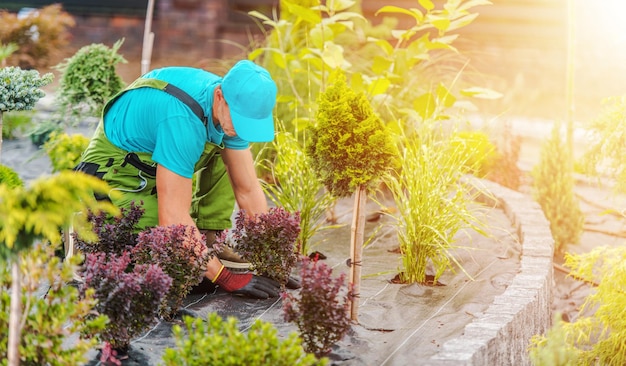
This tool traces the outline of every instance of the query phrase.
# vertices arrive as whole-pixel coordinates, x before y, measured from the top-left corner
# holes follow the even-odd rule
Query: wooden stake
[[[18,366],[20,362],[19,346],[21,337],[21,332],[20,321],[22,316],[21,311],[21,289],[19,255],[15,254],[11,261],[12,263],[12,280],[10,305],[9,322],[9,329],[7,349],[8,353],[8,366]]]
[[[350,282],[354,288],[352,289],[353,297],[350,306],[350,313],[351,319],[358,324],[358,315],[359,297],[361,276],[362,258],[362,248],[364,240],[365,214],[365,207],[367,195],[365,187],[361,186],[356,190],[355,195],[352,224],[351,229],[351,251],[350,262],[351,266],[350,277]]]
[[[145,74],[149,70],[154,38],[154,33],[151,32],[151,28],[153,16],[154,0],[149,0],[147,10],[146,16],[144,33],[142,54],[141,67],[141,75]]]

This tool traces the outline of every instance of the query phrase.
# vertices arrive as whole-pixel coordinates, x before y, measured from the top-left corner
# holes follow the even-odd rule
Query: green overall
[[[151,158],[152,153],[140,152],[129,152],[115,146],[107,138],[104,131],[104,118],[101,118],[95,132],[76,169],[98,177],[107,182],[112,189],[123,193],[109,198],[116,207],[128,209],[133,201],[137,204],[141,202],[145,212],[137,226],[138,231],[158,225],[158,217],[156,179],[156,164]],[[221,230],[231,228],[231,216],[235,206],[234,194],[220,152],[225,147],[207,142],[204,151],[195,166],[193,197],[190,213],[199,229]],[[103,116],[115,100],[126,91],[142,87],[150,87],[162,90],[170,84],[159,80],[143,78],[136,81],[110,100],[104,107]],[[99,197],[104,200],[108,197]]]

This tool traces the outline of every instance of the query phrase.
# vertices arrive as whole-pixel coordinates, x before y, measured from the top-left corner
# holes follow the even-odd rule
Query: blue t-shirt
[[[144,87],[127,91],[116,100],[104,116],[104,127],[107,138],[116,146],[127,151],[152,153],[152,160],[177,174],[187,178],[192,178],[195,165],[204,150],[205,143],[209,142],[232,149],[239,150],[247,149],[250,145],[238,137],[230,137],[224,134],[220,126],[215,126],[212,117],[212,107],[214,90],[223,78],[201,69],[188,67],[167,67],[148,72],[142,77],[162,80],[181,88],[199,103],[208,118],[207,128],[188,106],[175,97],[159,89]]]

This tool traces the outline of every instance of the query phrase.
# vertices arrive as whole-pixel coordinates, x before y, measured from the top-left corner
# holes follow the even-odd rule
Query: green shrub
[[[24,17],[18,18],[17,14],[0,10],[0,44],[13,43],[19,47],[11,56],[6,59],[7,64],[29,69],[47,67],[55,52],[61,52],[65,46],[69,44],[71,35],[68,29],[75,25],[74,18],[63,10],[61,4],[55,4],[40,8]]]
[[[0,184],[4,184],[11,188],[19,186],[23,186],[23,182],[18,173],[10,167],[0,164]]]
[[[291,333],[285,340],[280,340],[276,330],[271,324],[257,319],[245,333],[239,331],[236,318],[230,317],[225,321],[215,313],[209,313],[206,322],[200,318],[184,317],[185,329],[176,324],[173,328],[173,333],[175,338],[176,348],[166,348],[163,358],[164,366],[196,365],[247,366],[261,366],[270,365],[274,366],[323,365],[328,364],[326,359],[317,360],[314,355],[305,353],[302,348],[301,342],[296,333]]]
[[[74,134],[70,135],[66,133],[56,130],[52,130],[49,135],[47,141],[44,142],[43,147],[44,150],[49,157],[53,168],[53,172],[60,172],[58,171],[73,169],[80,161],[81,156],[83,152],[88,146],[90,139],[81,134]]]
[[[320,95],[315,127],[311,128],[311,142],[307,146],[307,153],[310,158],[313,169],[318,172],[319,178],[332,195],[339,198],[349,196],[361,187],[371,190],[377,187],[381,177],[397,163],[398,151],[391,134],[391,130],[386,127],[372,109],[364,94],[354,92],[346,83],[345,75],[340,71],[331,76],[332,85]]]
[[[555,244],[555,251],[562,252],[568,244],[577,244],[583,231],[584,217],[574,193],[573,160],[571,148],[563,140],[560,133],[560,124],[554,127],[551,137],[542,145],[540,163],[533,168],[532,174],[534,179],[533,186],[535,198],[540,205],[546,217],[550,223],[550,228]]]
[[[32,124],[33,111],[23,111],[21,112],[14,112],[6,113],[3,115],[2,134],[3,139],[13,139],[18,137],[25,132]]]
[[[626,251],[623,247],[598,247],[584,254],[566,254],[564,266],[571,269],[570,275],[583,281],[598,284],[597,288],[587,296],[579,312],[580,316],[572,323],[557,321],[552,329],[544,336],[536,335],[533,339],[530,355],[537,366],[592,365],[626,365],[626,350],[624,346],[624,335],[626,331],[626,317],[624,317],[624,306],[626,298],[623,288],[626,281]]]
[[[23,310],[21,320],[23,327],[19,344],[20,362],[24,365],[46,365],[55,366],[84,364],[87,360],[87,352],[96,345],[96,338],[92,338],[105,326],[107,318],[103,316],[91,316],[95,301],[92,291],[86,292],[84,297],[80,297],[77,289],[67,283],[73,280],[73,276],[78,264],[78,256],[59,264],[59,259],[54,254],[54,246],[40,244],[21,254],[21,293]],[[10,309],[11,286],[14,282],[7,262],[0,262],[0,330],[0,357],[2,366],[7,364],[7,340]],[[47,289],[43,295],[41,289]],[[71,338],[72,342],[66,342]]]
[[[23,70],[18,67],[6,67],[0,69],[0,112],[30,110],[34,107],[36,102],[45,95],[44,91],[39,89],[51,83],[53,79],[53,73],[48,73],[41,75],[37,70]]]
[[[124,57],[117,53],[123,42],[121,38],[110,48],[102,44],[92,44],[81,48],[71,57],[54,67],[62,73],[56,97],[59,105],[59,109],[62,115],[72,119],[86,116],[100,116],[105,103],[113,96],[124,88],[124,82],[116,72],[116,64],[127,62]]]

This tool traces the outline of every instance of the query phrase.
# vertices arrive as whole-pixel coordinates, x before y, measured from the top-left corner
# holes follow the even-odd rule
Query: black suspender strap
[[[204,115],[204,111],[197,101],[190,96],[186,92],[172,84],[168,83],[162,90],[173,96],[177,98],[182,102],[186,104],[192,111],[203,123],[206,126],[208,122],[208,118]]]
[[[103,113],[103,116],[110,106],[122,93],[126,91],[143,87],[149,87],[162,90],[175,97],[190,108],[193,113],[200,119],[206,127],[208,123],[208,119],[199,103],[183,90],[174,85],[161,80],[149,78],[138,78],[124,90],[112,98],[105,106]]]

